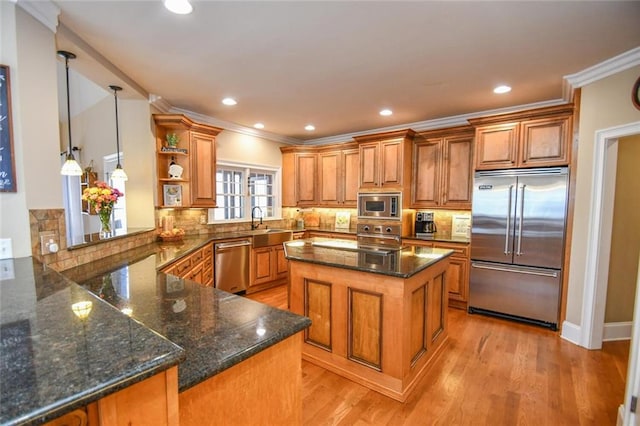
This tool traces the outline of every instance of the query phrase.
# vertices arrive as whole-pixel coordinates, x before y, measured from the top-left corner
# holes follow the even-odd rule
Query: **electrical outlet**
[[[12,249],[12,239],[10,238],[0,238],[0,259],[8,259],[13,258]]]
[[[14,263],[13,259],[7,259],[3,260],[0,260],[0,281],[6,280],[10,280],[15,278]]]
[[[40,233],[41,245],[41,254],[44,255],[55,253],[59,250],[57,233],[50,231]]]

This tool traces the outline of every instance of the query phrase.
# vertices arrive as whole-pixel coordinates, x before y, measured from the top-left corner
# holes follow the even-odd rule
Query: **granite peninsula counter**
[[[452,250],[427,247],[408,246],[400,250],[374,250],[358,246],[357,242],[350,240],[313,238],[285,242],[285,256],[289,261],[289,299],[291,311],[311,318],[313,324],[304,332],[303,359],[318,365],[399,401],[405,401],[433,360],[441,351],[448,337],[447,316],[447,282],[445,277]]]
[[[39,424],[97,401],[103,397],[164,370],[174,369],[175,415],[167,424],[214,424],[215,420],[242,423],[242,416],[260,414],[264,419],[276,418],[289,424],[299,424],[301,420],[301,366],[299,333],[311,324],[309,319],[209,287],[162,273],[157,270],[213,239],[236,238],[238,233],[223,235],[209,235],[185,240],[182,244],[153,244],[135,249],[64,272],[63,276],[30,258],[9,260],[15,265],[15,278],[3,281],[0,295],[2,326],[0,424]],[[78,298],[92,300],[92,310],[87,319],[81,322],[72,312],[71,305]],[[238,411],[239,397],[252,399],[251,406]]]

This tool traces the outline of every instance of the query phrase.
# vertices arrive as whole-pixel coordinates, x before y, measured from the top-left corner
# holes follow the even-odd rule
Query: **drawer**
[[[190,256],[192,265],[194,266],[202,262],[204,249],[202,249],[195,252]]]
[[[177,262],[173,270],[174,275],[181,277],[188,271],[192,268],[193,263],[192,262],[192,258],[193,257],[189,256],[188,257],[181,261]]]
[[[213,269],[214,268],[210,267],[204,269],[202,275],[202,284],[206,286],[211,286],[213,283]]]
[[[465,244],[448,243],[438,242],[434,242],[434,245],[436,248],[449,249],[454,251],[453,256],[469,258],[469,246]]]
[[[207,260],[206,261],[214,259],[213,258],[213,250],[214,252],[213,244],[209,244],[203,248],[202,251],[203,259]]]

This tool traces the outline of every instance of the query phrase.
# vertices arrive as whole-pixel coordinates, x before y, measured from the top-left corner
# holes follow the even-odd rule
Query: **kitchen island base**
[[[312,320],[312,325],[304,331],[303,359],[315,364],[396,400],[404,402],[435,358],[441,351],[448,337],[447,326],[447,290],[445,276],[449,261],[446,257],[409,277],[401,277],[354,270],[295,260],[290,257],[290,308],[292,312],[307,316]]]

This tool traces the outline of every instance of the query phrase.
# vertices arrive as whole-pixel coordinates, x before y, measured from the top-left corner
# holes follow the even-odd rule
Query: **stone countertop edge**
[[[395,277],[404,279],[409,278],[443,259],[452,255],[455,251],[448,249],[439,249],[415,247],[408,247],[398,251],[385,254],[379,254],[376,256],[387,256],[396,260],[395,265],[402,265],[398,262],[405,260],[412,263],[405,265],[407,271],[387,270],[376,267],[369,267],[365,261],[358,260],[357,264],[349,264],[346,259],[348,254],[363,254],[368,252],[349,249],[344,249],[332,247],[312,246],[313,241],[321,241],[326,239],[320,238],[312,238],[303,240],[295,240],[299,243],[304,241],[307,252],[302,251],[300,247],[290,246],[284,242],[285,253],[285,257],[289,260],[299,261],[338,268],[354,270],[362,272]],[[437,254],[438,258],[425,258],[418,255],[406,254],[410,250],[418,250]],[[336,253],[342,253],[346,255],[340,258],[339,262],[334,260]]]

